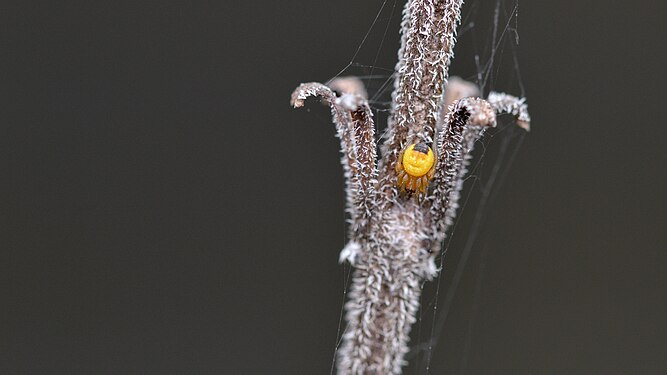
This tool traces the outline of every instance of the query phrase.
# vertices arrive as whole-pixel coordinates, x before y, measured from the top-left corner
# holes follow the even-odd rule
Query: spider
[[[477,85],[454,78],[447,82],[447,75],[455,41],[455,31],[460,19],[461,0],[408,0],[401,25],[402,36],[387,134],[378,156],[373,115],[361,81],[353,77],[336,78],[326,84],[304,83],[293,92],[291,102],[294,107],[302,107],[308,97],[317,96],[330,107],[343,155],[341,160],[346,178],[347,209],[350,219],[348,242],[341,252],[339,260],[351,263],[355,268],[345,309],[347,326],[337,356],[338,374],[400,374],[408,347],[411,326],[416,320],[423,281],[433,278],[438,272],[435,260],[455,216],[459,198],[475,142],[483,136],[487,128],[496,126],[496,114],[508,113],[515,117],[517,125],[528,131],[530,120],[524,99],[501,93],[490,93],[486,99],[479,98]]]
[[[402,191],[406,191],[410,193],[419,192],[419,195],[424,195],[428,186],[429,181],[435,173],[436,157],[432,149],[424,142],[412,144],[402,151],[395,166],[397,174],[397,185]]]

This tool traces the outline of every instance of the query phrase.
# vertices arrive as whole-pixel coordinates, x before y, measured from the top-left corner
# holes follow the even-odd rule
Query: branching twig
[[[375,187],[377,180],[377,173],[375,163],[376,158],[375,131],[371,111],[366,100],[358,95],[349,93],[339,97],[327,86],[317,83],[306,83],[299,86],[292,94],[291,103],[295,108],[302,107],[306,98],[313,96],[320,96],[324,102],[330,106],[332,115],[341,144],[341,151],[343,155],[341,161],[343,168],[346,182],[347,210],[353,224],[350,229],[350,238],[355,239],[367,234],[369,221],[375,198]]]
[[[456,212],[456,208],[465,173],[465,164],[475,141],[482,136],[486,127],[492,127],[496,126],[495,112],[490,104],[484,100],[472,98],[462,98],[451,104],[445,121],[445,127],[438,138],[437,151],[441,157],[440,162],[442,167],[438,168],[434,177],[435,191],[430,209],[434,222],[434,235],[437,245],[441,243],[446,234],[446,230],[452,222]]]
[[[329,82],[332,88],[316,83],[303,84],[292,94],[292,105],[301,107],[308,96],[319,96],[330,106],[343,154],[342,161],[347,187],[347,209],[351,220],[349,242],[341,252],[340,261],[348,261],[356,267],[345,307],[347,325],[337,357],[338,374],[400,374],[408,348],[410,331],[418,311],[422,282],[438,274],[435,259],[447,231],[453,220],[474,143],[483,135],[486,127],[495,126],[496,113],[510,113],[517,117],[517,123],[527,129],[530,120],[523,100],[504,94],[492,93],[488,101],[471,97],[479,92],[474,84],[454,80],[447,95],[443,98],[449,64],[452,57],[456,30],[460,17],[461,0],[409,0],[403,13],[402,38],[387,138],[383,147],[383,157],[378,166],[374,125],[363,87],[355,78],[340,78]]]

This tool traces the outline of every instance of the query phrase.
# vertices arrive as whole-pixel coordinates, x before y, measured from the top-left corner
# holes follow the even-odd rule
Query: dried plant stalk
[[[341,252],[340,260],[350,262],[355,268],[348,301],[345,306],[347,325],[337,357],[338,374],[400,374],[408,348],[410,331],[418,311],[422,283],[438,274],[435,260],[447,231],[455,216],[461,189],[474,143],[483,135],[486,128],[495,126],[497,113],[511,113],[517,117],[519,125],[527,129],[530,120],[524,100],[504,94],[493,94],[489,102],[479,98],[467,97],[478,93],[476,86],[461,80],[453,82],[447,96],[443,98],[449,64],[453,54],[456,28],[460,18],[461,0],[409,0],[403,12],[402,33],[388,132],[379,166],[372,113],[365,98],[365,90],[358,80],[349,77],[332,80],[329,87],[316,83],[303,84],[292,94],[292,105],[300,108],[308,96],[318,96],[330,107],[342,150],[342,163],[346,178],[347,208],[350,218],[349,242]],[[432,145],[438,158],[430,188],[422,196],[400,192],[397,186],[396,164],[405,146],[418,144]]]
[[[330,106],[334,123],[341,143],[341,151],[343,155],[341,161],[346,181],[347,211],[350,216],[350,238],[355,239],[366,235],[374,200],[375,185],[377,181],[375,131],[371,110],[365,98],[351,93],[339,97],[327,86],[314,82],[301,84],[292,94],[291,103],[295,108],[302,107],[306,98],[313,96],[320,96],[324,103]]]
[[[401,27],[401,46],[399,50],[399,59],[395,69],[397,76],[392,97],[392,114],[389,124],[389,136],[385,145],[384,171],[387,175],[391,175],[392,166],[405,144],[419,138],[428,143],[432,143],[438,116],[438,110],[455,44],[456,28],[460,19],[460,10],[463,0],[421,0],[419,1],[408,1],[404,9]]]

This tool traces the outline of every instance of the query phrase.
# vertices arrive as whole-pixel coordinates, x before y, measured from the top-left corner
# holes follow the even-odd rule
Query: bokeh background
[[[348,269],[337,263],[338,252],[345,244],[344,198],[337,143],[326,109],[312,102],[306,111],[289,109],[289,93],[301,81],[325,81],[339,72],[388,76],[396,58],[401,2],[374,0],[244,2],[163,0],[123,2],[47,2],[3,1],[0,10],[0,374],[326,374],[331,369]],[[596,1],[519,2],[502,1],[499,20],[503,38],[513,40],[518,29],[519,47],[506,42],[488,87],[519,94],[519,78],[529,99],[533,130],[516,150],[516,157],[490,203],[432,355],[430,374],[667,374],[665,147],[665,5],[656,1],[612,2]],[[475,56],[490,48],[495,1],[473,0],[463,10],[473,30],[462,34],[451,73],[476,78]],[[441,308],[467,239],[473,210],[466,210],[448,249],[437,301]],[[422,327],[414,344],[429,340],[436,283],[426,285]],[[377,97],[378,119],[386,119],[387,92]],[[423,357],[405,370],[409,375],[426,373]],[[384,4],[367,41],[361,43]],[[384,81],[371,80],[371,94]],[[490,151],[483,164],[496,165]]]

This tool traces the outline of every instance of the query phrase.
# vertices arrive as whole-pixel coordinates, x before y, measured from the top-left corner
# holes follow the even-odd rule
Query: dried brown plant
[[[431,280],[439,272],[435,260],[455,216],[462,187],[475,142],[482,137],[486,129],[496,125],[496,114],[509,113],[516,117],[518,125],[528,130],[530,121],[524,99],[505,94],[491,93],[486,100],[474,97],[480,93],[475,85],[459,79],[453,80],[447,85],[448,68],[453,54],[457,26],[460,20],[462,0],[409,0],[405,6],[401,28],[401,46],[397,65],[387,136],[378,160],[373,117],[363,85],[355,78],[339,78],[326,85],[315,83],[302,84],[292,93],[291,104],[300,108],[308,97],[317,96],[330,107],[341,145],[342,163],[346,181],[347,211],[350,217],[349,242],[341,252],[340,261],[348,261],[355,267],[346,308],[346,327],[337,358],[338,374],[400,374],[404,365],[411,328],[416,319],[423,280]],[[408,145],[427,144],[436,154],[435,173],[423,195],[413,189],[403,193],[398,187],[397,163]]]

